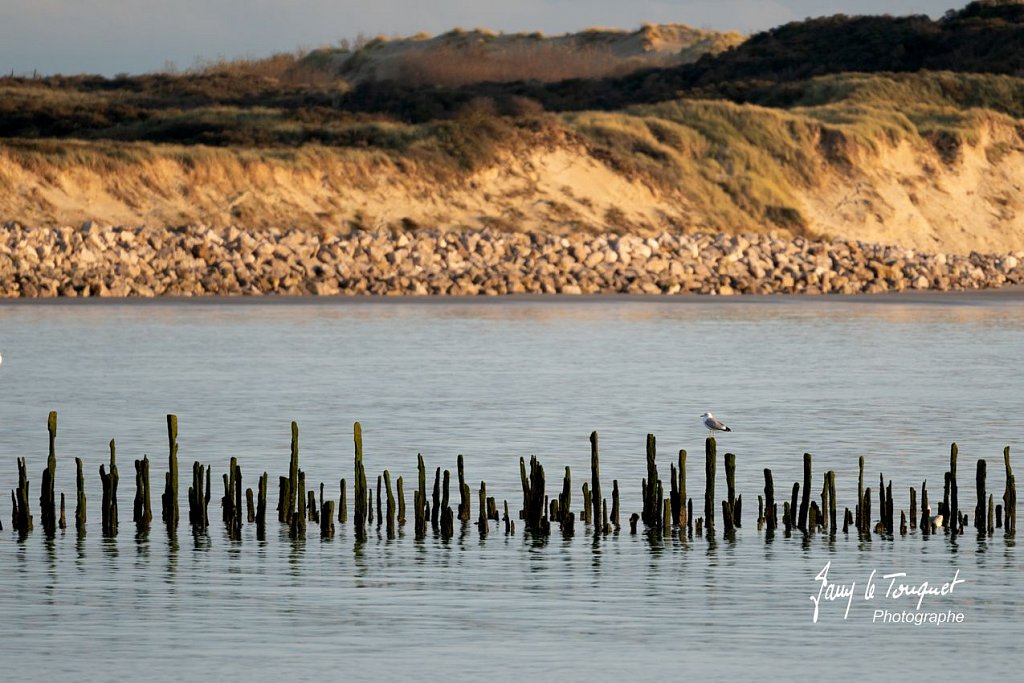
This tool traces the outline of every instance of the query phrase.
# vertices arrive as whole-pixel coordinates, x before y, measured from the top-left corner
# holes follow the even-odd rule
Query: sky
[[[173,67],[186,68],[203,59],[258,57],[277,52],[330,45],[359,36],[437,34],[458,26],[468,29],[481,27],[504,32],[533,31],[555,34],[596,26],[635,29],[645,22],[688,24],[699,28],[756,32],[790,21],[833,14],[926,14],[938,18],[948,9],[966,4],[965,0],[535,0],[107,0],[0,0],[0,72],[17,74],[142,73]]]

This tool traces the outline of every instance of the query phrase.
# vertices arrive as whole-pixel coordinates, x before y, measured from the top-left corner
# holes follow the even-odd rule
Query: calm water
[[[773,467],[779,504],[801,472],[803,451],[814,453],[816,494],[825,469],[836,469],[840,506],[854,506],[857,456],[866,455],[868,482],[877,489],[879,471],[893,481],[897,509],[908,507],[908,488],[928,478],[931,501],[940,499],[951,440],[960,443],[961,506],[973,516],[975,462],[988,458],[988,488],[999,500],[1004,484],[1001,449],[1009,444],[1020,471],[1024,431],[1024,298],[1001,295],[859,300],[811,299],[677,302],[606,299],[594,301],[171,303],[0,306],[0,484],[14,488],[17,456],[28,456],[36,531],[23,541],[10,531],[10,502],[3,505],[0,539],[0,664],[4,671],[68,680],[237,680],[322,675],[365,679],[567,679],[764,678],[768,672],[837,677],[904,671],[944,681],[962,673],[984,681],[1020,668],[1018,645],[1024,609],[1023,556],[1000,529],[991,539],[908,536],[895,539],[767,537],[754,523],[764,467]],[[412,537],[411,493],[417,455],[454,472],[457,453],[465,454],[475,517],[477,483],[516,511],[522,502],[517,459],[536,453],[545,465],[553,495],[566,465],[573,471],[574,508],[583,502],[578,488],[589,475],[589,432],[599,430],[605,495],[618,478],[625,515],[639,510],[645,434],[657,434],[663,479],[680,448],[689,450],[688,493],[702,507],[704,433],[696,416],[710,409],[736,429],[719,440],[720,450],[736,452],[745,523],[734,539],[665,539],[627,533],[596,539],[581,523],[570,541],[556,533],[546,542],[494,531],[483,541],[472,527],[449,542]],[[167,450],[164,415],[179,414],[183,510],[186,474],[193,459],[214,465],[213,519],[219,519],[220,474],[231,456],[239,457],[247,487],[265,470],[271,473],[270,515],[276,502],[276,477],[287,469],[290,419],[297,420],[307,484],[325,481],[331,496],[352,468],[351,423],[362,421],[368,477],[389,469],[405,478],[410,521],[394,542],[373,530],[360,548],[344,525],[333,540],[290,541],[270,520],[264,544],[247,527],[242,542],[230,542],[216,521],[205,538],[194,539],[185,522],[172,539],[157,521],[151,534],[137,536],[131,521],[134,458],[150,454],[157,509]],[[69,531],[47,541],[39,528],[38,485],[46,454],[46,414],[59,411],[57,489],[67,492],[73,519],[74,456],[85,459],[90,508],[87,537]],[[916,599],[886,600],[884,574],[906,571],[908,584],[951,582],[957,570],[962,581],[951,595],[925,598],[921,612],[962,613],[964,623],[940,626],[872,623],[874,609],[916,610]],[[120,469],[120,535],[101,539],[98,467],[116,437]],[[830,580],[856,584],[854,599],[821,604],[818,623],[811,623],[818,573],[830,561]],[[875,569],[876,598],[863,597]]]

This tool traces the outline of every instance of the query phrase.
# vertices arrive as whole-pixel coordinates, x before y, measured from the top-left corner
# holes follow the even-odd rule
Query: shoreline
[[[28,228],[12,222],[0,227],[0,300],[94,299],[325,298],[471,299],[628,297],[641,299],[724,300],[798,295],[809,298],[825,295],[875,300],[878,295],[995,291],[1024,286],[1024,252],[970,255],[921,253],[895,246],[836,239],[829,241],[756,234],[661,233],[656,236],[579,233],[567,235],[479,230],[362,231],[342,236],[293,229],[249,231],[192,226],[172,228],[101,227],[89,222],[78,228]]]

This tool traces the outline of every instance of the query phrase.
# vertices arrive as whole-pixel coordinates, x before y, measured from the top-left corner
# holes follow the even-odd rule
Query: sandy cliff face
[[[299,227],[343,234],[355,227],[488,227],[506,231],[537,230],[560,233],[582,230],[650,233],[666,230],[678,233],[717,223],[693,187],[668,188],[617,171],[568,137],[556,144],[540,144],[505,153],[496,162],[466,177],[439,176],[430,168],[378,154],[315,148],[283,152],[117,146],[98,150],[83,143],[61,143],[64,153],[57,156],[0,148],[0,217],[30,225],[74,225],[86,220],[124,226],[202,224],[213,226]],[[1021,187],[1024,182],[1024,147],[1014,127],[992,124],[972,143],[940,156],[935,147],[918,140],[860,149],[841,161],[819,152],[819,173],[812,183],[787,187],[806,225],[806,233],[898,245],[918,250],[956,253],[1018,251],[1024,249],[1024,222]],[[752,217],[734,231],[775,230],[779,227]],[[734,216],[741,207],[723,205],[717,208]]]

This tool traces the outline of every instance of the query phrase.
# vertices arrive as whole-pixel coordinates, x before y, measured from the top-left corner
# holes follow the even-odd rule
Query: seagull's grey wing
[[[712,418],[705,418],[704,421],[705,426],[709,429],[718,430],[726,430],[726,425],[722,421],[716,418],[710,417]]]

